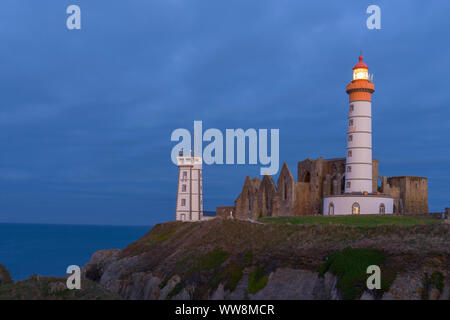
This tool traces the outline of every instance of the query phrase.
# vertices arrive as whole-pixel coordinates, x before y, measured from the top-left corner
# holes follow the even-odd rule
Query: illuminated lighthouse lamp
[[[363,58],[361,55],[359,58],[359,62],[354,66],[353,71],[353,80],[369,80],[369,76],[368,69],[367,65],[363,62]]]

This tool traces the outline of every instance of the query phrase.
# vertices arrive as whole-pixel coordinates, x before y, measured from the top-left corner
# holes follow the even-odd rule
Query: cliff
[[[157,225],[143,237],[123,250],[103,250],[94,254],[91,260],[83,269],[84,277],[103,286],[124,299],[449,299],[449,281],[450,249],[449,224],[441,223],[409,225],[378,225],[374,226],[329,224],[325,225],[293,224],[288,220],[282,223],[267,222],[261,223],[217,219],[209,221],[196,223],[171,222]],[[367,265],[376,264],[381,267],[382,289],[369,291],[365,286]]]
[[[6,285],[11,284],[13,281],[8,271],[4,266],[0,264],[0,287]]]

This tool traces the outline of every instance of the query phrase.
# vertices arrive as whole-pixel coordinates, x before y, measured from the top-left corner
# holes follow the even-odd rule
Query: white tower
[[[374,91],[374,84],[369,80],[368,67],[363,61],[363,57],[359,56],[359,61],[353,69],[353,80],[347,87],[347,92],[349,95],[349,110],[347,140],[346,171],[345,182],[346,180],[345,193],[372,193],[372,123],[371,96]]]
[[[363,57],[359,56],[359,61],[353,69],[353,80],[347,86],[346,90],[349,95],[349,109],[347,139],[346,170],[345,181],[345,193],[337,195],[325,196],[323,200],[323,211],[324,215],[348,215],[371,214],[392,214],[393,210],[394,198],[385,195],[373,190],[372,169],[372,122],[371,97],[374,90],[374,85],[370,79],[367,66],[363,61]]]
[[[179,168],[178,186],[176,208],[176,221],[200,221],[203,217],[203,195],[202,172],[202,157],[196,156],[191,152],[189,155],[184,155],[182,151],[177,158],[177,164]]]

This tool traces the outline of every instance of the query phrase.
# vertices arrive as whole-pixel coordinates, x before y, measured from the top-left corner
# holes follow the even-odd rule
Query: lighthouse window
[[[351,166],[348,166],[347,168],[347,172],[351,172]]]
[[[354,110],[354,106],[352,103],[350,106],[350,112],[351,114]]]
[[[186,179],[187,179],[187,172],[185,171],[183,171],[183,178]]]
[[[185,206],[186,204],[186,200],[185,199],[181,199],[181,206]]]
[[[351,142],[353,138],[352,139],[352,135],[349,135],[348,137],[348,141]]]
[[[187,190],[186,186],[187,187],[184,183],[184,185],[182,185],[182,192],[186,192],[186,188]]]
[[[347,182],[346,185],[347,188],[350,188],[351,186],[351,182]]]
[[[353,119],[350,119],[349,122],[349,126],[353,126],[354,122]]]
[[[348,157],[352,157],[352,151],[350,151],[352,150],[348,151]]]

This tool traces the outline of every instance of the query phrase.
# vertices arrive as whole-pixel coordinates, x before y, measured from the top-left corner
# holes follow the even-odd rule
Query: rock
[[[275,300],[279,299],[284,300],[303,300],[326,299],[334,298],[335,295],[334,290],[336,282],[329,273],[327,279],[319,277],[317,272],[313,272],[308,270],[299,270],[287,268],[280,268],[270,274],[267,285],[254,295],[249,295],[250,299],[261,300]]]
[[[101,250],[94,253],[90,260],[82,269],[82,275],[87,278],[93,281],[99,281],[103,274],[105,266],[112,262],[116,260],[120,250],[116,249],[112,250]]]
[[[447,283],[448,284],[444,285],[443,291],[439,298],[439,300],[450,300],[450,285]]]
[[[185,288],[181,290],[181,292],[174,296],[171,300],[191,300],[191,296],[190,292],[193,291],[194,288],[192,287],[190,288]]]
[[[440,297],[441,293],[438,289],[434,288],[431,288],[428,293],[429,300],[438,300]]]
[[[181,278],[177,275],[175,275],[168,281],[165,287],[161,289],[160,296],[159,294],[158,300],[163,300],[167,299],[168,294],[174,289],[177,284],[181,282]]]
[[[249,276],[250,270],[246,269],[247,270],[244,270],[242,278],[238,283],[234,291],[229,293],[228,295],[225,295],[225,299],[230,300],[240,300],[245,299],[247,298],[248,286]]]
[[[397,276],[395,280],[391,286],[389,291],[383,294],[382,300],[420,300],[423,287],[422,280],[419,275],[411,274],[402,274]]]
[[[360,298],[360,300],[375,300],[374,296],[369,292],[368,291],[364,291]]]
[[[224,300],[225,298],[225,294],[224,285],[222,284],[220,284],[216,290],[213,293],[210,298],[210,300]]]
[[[50,293],[52,294],[56,294],[60,292],[65,291],[67,288],[66,284],[62,282],[53,282],[49,284],[50,289]]]
[[[6,285],[8,284],[12,284],[13,282],[13,281],[11,277],[9,272],[8,271],[4,266],[0,264],[0,286]]]

